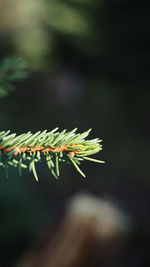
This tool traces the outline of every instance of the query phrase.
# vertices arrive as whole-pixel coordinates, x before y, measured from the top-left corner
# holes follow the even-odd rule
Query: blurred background
[[[89,266],[112,266],[121,267],[150,266],[149,246],[150,234],[150,214],[149,210],[150,198],[149,156],[150,110],[149,68],[150,56],[149,48],[150,44],[150,18],[150,2],[145,0],[141,2],[124,0],[16,0],[6,1],[0,0],[0,59],[17,54],[26,61],[29,69],[29,77],[24,81],[16,84],[16,90],[0,100],[0,129],[19,133],[46,129],[50,130],[58,126],[61,130],[65,129],[71,130],[77,126],[79,132],[92,128],[90,138],[98,137],[103,140],[104,151],[97,158],[107,161],[105,165],[87,162],[83,163],[82,168],[88,177],[84,179],[70,166],[62,166],[60,179],[56,181],[44,166],[39,166],[39,184],[35,181],[34,177],[25,170],[21,179],[15,169],[10,169],[8,181],[0,169],[0,266],[12,266],[34,245],[44,229],[49,228],[54,234],[56,226],[63,220],[66,205],[71,197],[81,192],[87,192],[95,196],[100,200],[104,199],[116,205],[122,213],[127,215],[132,226],[128,241],[117,257],[117,261],[101,265],[85,265]]]

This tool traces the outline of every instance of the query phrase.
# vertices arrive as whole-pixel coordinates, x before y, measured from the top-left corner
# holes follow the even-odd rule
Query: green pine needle
[[[35,162],[33,160],[32,166],[32,170],[35,178],[38,183],[38,178],[35,167]]]
[[[56,156],[56,174],[58,178],[60,174],[59,169],[59,158],[57,153]]]
[[[84,173],[83,173],[79,167],[71,157],[70,158],[70,159],[77,170],[84,178],[86,177]]]
[[[95,162],[100,163],[106,163],[103,161],[99,160],[87,157],[83,157],[83,159],[84,159]]]

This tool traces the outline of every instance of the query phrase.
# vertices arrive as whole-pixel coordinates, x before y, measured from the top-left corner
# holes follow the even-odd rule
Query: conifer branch
[[[59,162],[72,163],[80,174],[84,177],[86,176],[79,167],[81,161],[85,160],[94,161],[100,163],[104,163],[104,161],[99,161],[99,160],[88,157],[102,150],[101,140],[97,138],[92,140],[85,140],[90,133],[91,129],[81,134],[75,134],[77,128],[69,132],[64,131],[58,132],[58,128],[56,128],[48,133],[46,129],[43,132],[39,131],[33,135],[31,132],[19,135],[14,134],[10,134],[10,131],[5,132],[5,131],[0,132],[0,167],[4,168],[7,176],[8,176],[8,166],[18,167],[19,176],[20,174],[21,176],[22,168],[28,168],[31,173],[32,171],[34,176],[37,182],[38,178],[36,170],[36,163],[45,161],[52,175],[57,179],[58,179],[60,173]]]

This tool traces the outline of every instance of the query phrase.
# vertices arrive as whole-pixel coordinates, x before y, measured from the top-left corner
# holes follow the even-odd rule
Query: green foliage
[[[86,176],[79,167],[80,163],[84,160],[88,160],[93,161],[100,163],[105,163],[99,160],[88,157],[102,150],[101,140],[97,138],[92,140],[85,140],[91,130],[91,129],[81,134],[75,134],[77,128],[69,132],[64,131],[60,132],[57,131],[58,128],[56,128],[48,133],[46,129],[42,132],[40,131],[34,134],[30,132],[16,136],[16,134],[10,134],[9,135],[10,131],[5,132],[5,131],[0,132],[0,167],[4,167],[7,177],[8,175],[8,167],[10,166],[17,167],[20,175],[21,175],[22,168],[28,168],[31,173],[32,171],[37,182],[38,178],[36,171],[35,165],[36,163],[45,161],[52,175],[53,175],[57,180],[60,174],[59,167],[59,162],[72,163],[80,174],[84,177]]]
[[[16,86],[12,85],[12,82],[19,81],[27,76],[27,72],[26,68],[27,68],[26,64],[21,58],[17,57],[13,56],[15,57],[8,57],[3,60],[0,65],[0,98],[5,96],[9,94],[14,88]]]
[[[87,50],[87,39],[89,35],[93,34],[94,29],[91,28],[90,22],[91,18],[88,14],[87,9],[92,7],[95,0],[91,1],[87,0],[70,1],[50,0],[46,1],[40,0],[12,0],[7,2],[3,12],[1,12],[0,35],[4,30],[7,43],[11,38],[11,45],[15,46],[15,51],[27,59],[30,64],[30,68],[36,71],[42,70],[49,64],[48,59],[50,59],[50,67],[55,59],[60,52],[60,51],[55,52],[60,44],[57,39],[58,35],[62,35],[72,43],[80,47],[84,46]]]

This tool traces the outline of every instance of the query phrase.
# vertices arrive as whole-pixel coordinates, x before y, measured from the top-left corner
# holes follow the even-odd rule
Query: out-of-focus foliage
[[[3,60],[0,64],[0,98],[5,96],[9,94],[14,88],[14,86],[12,83],[12,82],[17,81],[19,81],[27,76],[27,66],[25,62],[20,58],[13,56],[15,57],[8,57]]]
[[[84,45],[86,39],[92,32],[90,21],[89,13],[87,7],[89,6],[93,6],[94,2],[88,1],[69,1],[49,0],[51,1],[43,0],[13,0],[11,1],[2,1],[0,9],[1,17],[0,33],[5,33],[6,38],[11,36],[12,45],[16,45],[15,46],[18,52],[28,59],[33,69],[42,69],[46,61],[46,58],[49,53],[52,57],[52,54],[55,50],[55,38],[56,34],[64,34],[68,36],[68,38],[74,38],[75,43],[79,37],[78,42],[83,41]]]

